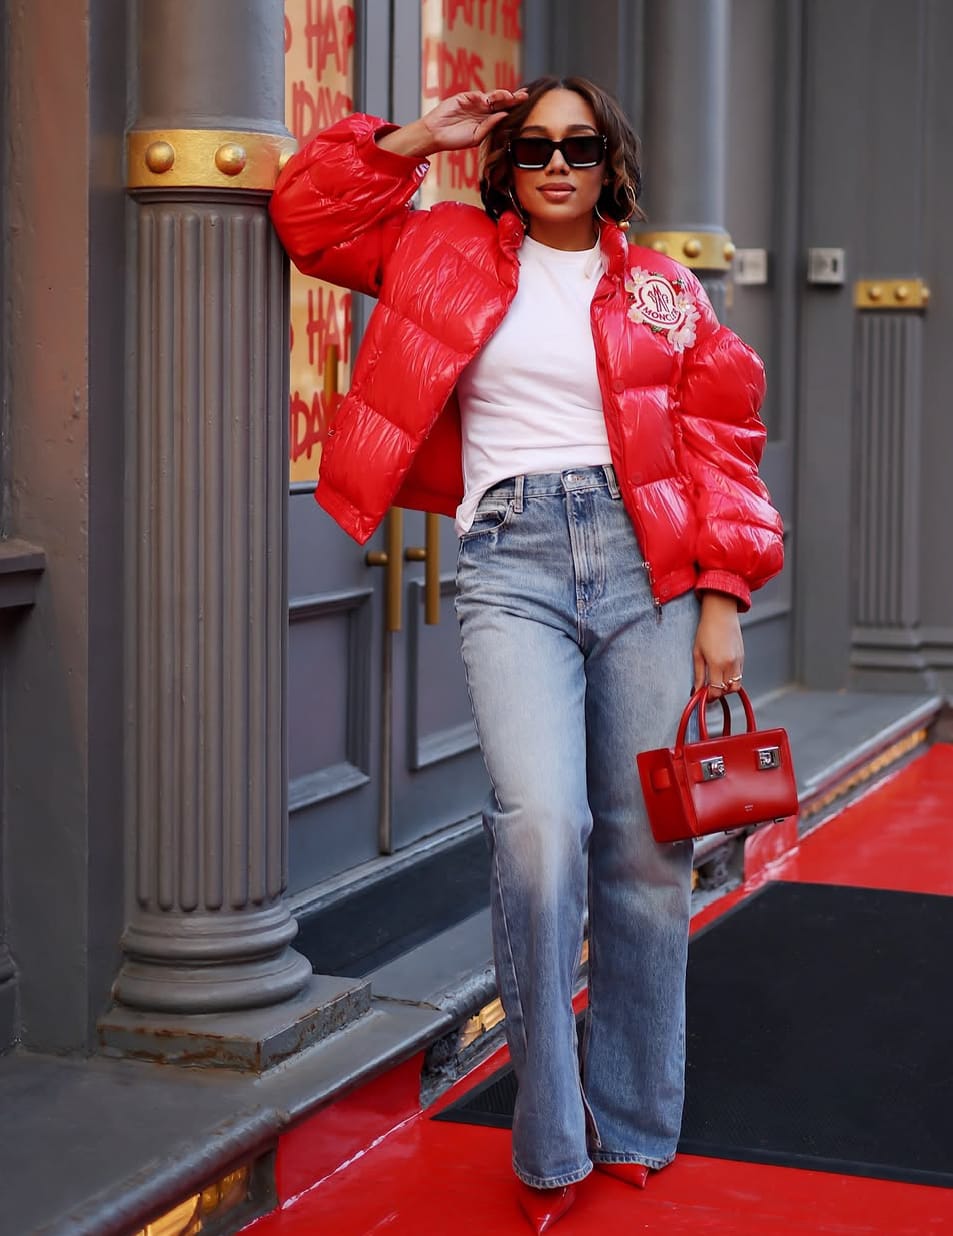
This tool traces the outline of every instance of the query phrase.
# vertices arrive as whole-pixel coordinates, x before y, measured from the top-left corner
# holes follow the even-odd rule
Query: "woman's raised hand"
[[[487,94],[470,91],[457,94],[443,101],[420,119],[433,136],[434,151],[460,149],[478,146],[509,109],[528,98],[526,91],[495,90]]]
[[[490,131],[511,109],[528,98],[526,90],[512,91],[500,89],[485,93],[470,91],[459,93],[444,100],[418,120],[383,136],[377,142],[382,148],[411,157],[425,157],[440,151],[462,149],[478,146]]]

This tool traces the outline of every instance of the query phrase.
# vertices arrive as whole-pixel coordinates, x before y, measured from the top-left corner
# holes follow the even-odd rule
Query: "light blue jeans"
[[[634,759],[638,750],[671,744],[691,683],[698,600],[689,593],[656,610],[639,546],[611,467],[591,467],[551,474],[527,475],[498,484],[485,495],[459,548],[457,602],[464,662],[481,746],[493,790],[483,819],[492,854],[491,899],[495,960],[509,1046],[519,1086],[513,1126],[513,1163],[517,1176],[533,1187],[554,1187],[581,1180],[599,1160],[662,1167],[674,1157],[681,1122],[684,1082],[684,1002],[692,854],[691,843],[657,845],[648,827]],[[588,904],[589,923],[589,1003],[580,1050],[571,1003]]]

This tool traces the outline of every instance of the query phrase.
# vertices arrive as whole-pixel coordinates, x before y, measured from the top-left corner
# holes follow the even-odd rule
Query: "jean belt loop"
[[[523,508],[524,482],[525,478],[522,474],[515,477],[515,483],[513,505],[513,510],[515,514],[523,514]]]
[[[610,495],[613,499],[617,499],[621,497],[621,492],[613,465],[611,463],[603,466]]]

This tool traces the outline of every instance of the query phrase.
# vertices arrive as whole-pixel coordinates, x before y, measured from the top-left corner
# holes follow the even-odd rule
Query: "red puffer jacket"
[[[316,499],[361,544],[373,534],[391,504],[453,515],[463,495],[459,410],[454,392],[458,377],[500,324],[516,291],[524,225],[515,213],[505,213],[497,223],[477,208],[452,202],[418,212],[407,207],[429,166],[378,147],[374,136],[393,127],[374,117],[354,115],[318,135],[283,169],[272,200],[271,215],[285,248],[302,272],[378,297],[355,362],[350,390],[342,400],[324,450]],[[755,353],[718,321],[694,274],[656,252],[629,244],[617,224],[602,225],[601,242],[607,268],[592,299],[591,320],[610,449],[627,509],[634,523],[659,604],[695,587],[733,594],[746,609],[751,592],[782,569],[781,521],[757,472],[766,433],[758,413],[764,390],[763,366]]]

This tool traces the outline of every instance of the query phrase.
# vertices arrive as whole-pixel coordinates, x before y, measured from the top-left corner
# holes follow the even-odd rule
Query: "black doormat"
[[[953,898],[861,888],[780,882],[770,884],[693,938],[689,956],[686,1106],[679,1149],[685,1153],[953,1187]],[[436,1118],[510,1127],[516,1086],[508,1068]]]
[[[307,957],[316,973],[359,978],[402,955],[433,936],[489,905],[490,871],[489,851],[481,829],[404,868],[379,880],[318,911],[301,917],[294,948]]]

